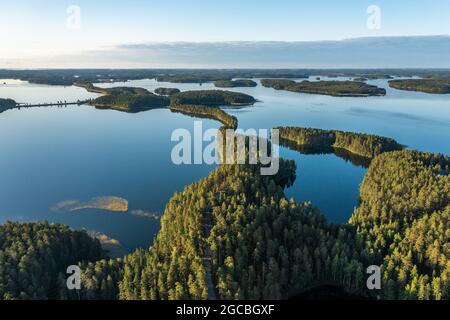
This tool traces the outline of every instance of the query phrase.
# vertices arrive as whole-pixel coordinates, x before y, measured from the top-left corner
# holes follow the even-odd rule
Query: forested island
[[[88,103],[99,108],[109,108],[127,112],[138,112],[158,108],[165,108],[170,106],[174,106],[174,111],[180,111],[180,106],[184,105],[191,106],[207,106],[211,107],[230,106],[237,107],[253,105],[257,100],[253,97],[243,93],[219,90],[200,90],[186,91],[182,92],[178,89],[168,88],[159,88],[155,90],[156,95],[143,88],[133,87],[124,87],[102,88],[95,86],[90,83],[78,83],[77,85],[84,88],[90,92],[102,94],[104,95],[91,101]],[[205,108],[198,114],[202,116],[206,115]],[[211,112],[217,114],[217,111],[212,110]]]
[[[326,130],[310,128],[292,127],[279,127],[280,137],[281,143],[285,142],[292,143],[300,147],[309,147],[317,150],[321,149],[327,151],[331,148],[338,149],[343,149],[354,154],[371,159],[385,152],[398,150],[402,150],[404,146],[390,138],[358,133],[346,132],[335,130]]]
[[[149,93],[149,94],[132,95],[126,94],[120,94],[108,95],[97,98],[90,102],[90,104],[100,109],[104,108],[133,113],[137,112],[166,107],[170,104],[170,100],[166,98]]]
[[[77,86],[84,88],[89,92],[102,94],[105,95],[146,95],[151,93],[146,89],[137,87],[119,87],[103,88],[96,86],[91,83],[76,83]]]
[[[266,87],[278,90],[283,90],[302,93],[317,94],[327,95],[339,97],[357,97],[378,96],[382,96],[386,95],[386,90],[373,85],[369,85],[363,82],[349,81],[320,81],[314,82],[306,81],[298,82],[291,80],[261,79],[261,84]]]
[[[154,92],[159,95],[167,96],[171,96],[177,94],[181,92],[179,89],[175,88],[156,88]]]
[[[171,103],[174,105],[196,105],[219,106],[246,106],[254,104],[256,102],[255,98],[249,95],[241,93],[228,91],[216,90],[202,90],[198,91],[188,91],[182,92],[171,97]]]
[[[389,86],[398,90],[415,91],[433,94],[450,94],[450,78],[448,79],[417,79],[395,80],[389,81]]]
[[[17,104],[13,99],[6,99],[0,98],[0,113],[10,109],[16,108]]]
[[[86,89],[87,91],[104,95],[88,102],[89,104],[101,109],[112,109],[125,112],[134,113],[159,108],[169,107],[170,101],[167,97],[156,95],[143,88],[131,87],[124,87],[102,88],[95,86],[90,83],[77,83],[77,85]]]
[[[257,85],[257,83],[255,81],[247,79],[243,79],[241,80],[227,80],[217,81],[214,83],[215,87],[224,88],[228,88],[247,87],[256,87]]]

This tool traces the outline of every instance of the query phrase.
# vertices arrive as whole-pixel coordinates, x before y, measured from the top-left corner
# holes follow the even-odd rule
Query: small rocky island
[[[369,85],[363,82],[351,81],[323,81],[311,82],[306,80],[301,82],[297,82],[292,80],[280,79],[264,79],[260,81],[264,87],[272,88],[278,90],[283,90],[302,93],[328,95],[338,97],[357,97],[378,96],[382,96],[386,95],[386,90],[373,85]]]
[[[128,201],[123,198],[115,196],[99,196],[91,199],[87,201],[73,200],[65,200],[58,203],[51,209],[57,212],[62,211],[75,212],[88,209],[94,209],[115,212],[120,212],[124,213],[128,212]]]
[[[214,83],[215,87],[222,88],[228,88],[247,87],[256,87],[257,85],[257,83],[255,81],[247,79],[242,79],[240,80],[225,80],[217,81]]]
[[[389,87],[400,90],[421,92],[433,94],[450,94],[450,79],[405,79],[403,80],[395,80],[389,81]]]

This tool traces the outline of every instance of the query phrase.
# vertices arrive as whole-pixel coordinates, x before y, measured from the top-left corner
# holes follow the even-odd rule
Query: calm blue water
[[[159,227],[159,221],[125,214],[89,210],[73,213],[55,212],[50,209],[59,201],[72,199],[87,200],[93,197],[111,195],[123,197],[129,201],[131,210],[138,209],[153,212],[161,212],[174,192],[183,190],[184,186],[206,176],[215,167],[204,165],[174,166],[170,157],[173,144],[170,140],[173,130],[181,127],[193,131],[194,119],[164,110],[153,110],[136,114],[129,114],[108,110],[100,110],[87,106],[62,108],[36,108],[6,111],[0,114],[0,166],[3,172],[0,182],[0,221],[11,220],[29,221],[46,219],[53,222],[65,223],[75,228],[84,228],[105,233],[129,248],[148,247]],[[432,95],[388,89],[386,79],[368,82],[387,88],[387,97],[359,98],[339,98],[277,91],[263,87],[234,89],[252,95],[263,101],[250,108],[226,111],[238,116],[240,128],[268,129],[282,125],[303,126],[371,133],[392,137],[411,148],[450,154],[450,95]],[[302,201],[312,201],[332,222],[341,223],[347,221],[357,203],[358,189],[366,170],[334,155],[304,155],[294,151],[282,148],[281,153],[283,157],[295,160],[298,166],[296,183],[287,191],[288,195]],[[43,102],[84,99],[97,96],[80,88],[36,85],[8,80],[6,85],[0,85],[0,97],[14,99],[19,102]],[[140,80],[124,83],[104,84],[100,86],[137,86],[153,90],[158,87],[176,87],[182,90],[213,89],[213,84],[198,85],[158,83],[152,80]],[[215,121],[202,120],[205,129],[220,127]]]

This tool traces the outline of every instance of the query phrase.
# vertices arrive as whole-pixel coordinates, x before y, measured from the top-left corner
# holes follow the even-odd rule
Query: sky
[[[265,57],[259,61],[254,61],[251,67],[302,66],[352,65],[347,61],[313,60],[318,46],[331,53],[336,45],[341,46],[349,39],[362,38],[386,39],[395,35],[404,42],[405,37],[422,36],[450,35],[450,1],[408,0],[323,0],[319,1],[283,0],[119,0],[112,1],[99,0],[0,0],[0,67],[7,68],[42,67],[171,67],[199,67],[200,61],[205,61],[205,67],[232,67],[250,63],[248,56],[264,48],[272,52],[272,61]],[[274,51],[289,53],[290,61],[276,61]],[[281,51],[276,41],[298,44],[287,48],[292,51]],[[442,57],[437,57],[443,67],[450,64],[449,58],[441,51]],[[227,62],[220,63],[220,48],[229,53]],[[208,60],[208,52],[201,51],[215,46],[214,57]],[[295,55],[300,44],[304,53],[295,61]],[[358,60],[353,65],[362,65],[364,61]],[[316,51],[304,49],[315,45]],[[181,47],[183,55],[177,54]],[[393,62],[386,60],[385,66]],[[412,60],[407,63],[417,64]]]

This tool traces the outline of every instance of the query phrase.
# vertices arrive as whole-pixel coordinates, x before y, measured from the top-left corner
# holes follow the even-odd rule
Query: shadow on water
[[[306,155],[324,155],[333,154],[342,159],[353,164],[353,165],[367,169],[370,166],[371,160],[370,158],[363,157],[350,152],[344,149],[325,146],[318,147],[316,146],[302,146],[295,143],[291,141],[280,138],[280,145],[289,149],[300,153]]]

